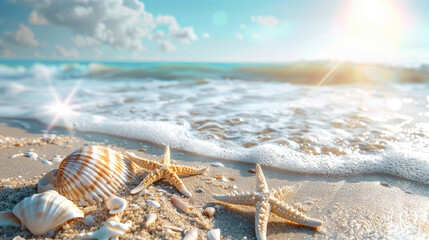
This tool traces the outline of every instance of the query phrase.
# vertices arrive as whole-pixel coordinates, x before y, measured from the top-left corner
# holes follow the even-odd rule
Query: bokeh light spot
[[[213,16],[212,20],[214,24],[218,26],[222,26],[225,25],[228,21],[228,17],[226,13],[222,11],[218,11],[213,14]]]

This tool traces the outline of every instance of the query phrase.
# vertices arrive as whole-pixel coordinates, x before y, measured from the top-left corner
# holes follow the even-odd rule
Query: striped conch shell
[[[12,213],[20,220],[23,227],[25,226],[33,235],[41,235],[47,233],[48,231],[55,230],[69,220],[77,218],[84,218],[84,214],[74,203],[63,196],[59,195],[56,191],[50,190],[43,193],[33,195],[26,198],[15,206]]]
[[[135,175],[135,171],[138,167],[133,163],[127,159],[120,153],[108,148],[97,146],[88,146],[80,149],[67,156],[60,164],[56,178],[56,190],[61,194],[81,206],[99,203],[113,195],[119,188],[124,186],[128,182],[134,180]],[[55,181],[55,177],[52,177],[53,181]]]

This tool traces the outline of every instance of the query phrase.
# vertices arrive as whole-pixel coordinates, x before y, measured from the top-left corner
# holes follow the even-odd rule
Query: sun
[[[391,61],[397,58],[399,53],[399,45],[403,35],[406,22],[405,14],[398,5],[395,5],[395,0],[351,0],[347,6],[343,6],[340,10],[344,13],[339,20],[340,24],[341,33],[339,37],[329,49],[329,54],[335,58],[345,60],[371,62],[385,62]]]

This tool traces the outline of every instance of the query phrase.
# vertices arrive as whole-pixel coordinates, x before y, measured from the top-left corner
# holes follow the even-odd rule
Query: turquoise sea
[[[125,138],[136,139],[206,156],[245,162],[251,162],[295,172],[345,176],[372,173],[381,173],[429,185],[429,83],[429,68],[424,65],[409,67],[327,62],[305,62],[274,64],[222,63],[166,63],[29,61],[0,61],[0,117],[36,119],[46,124],[47,132],[55,126],[65,127],[73,131],[105,133]]]

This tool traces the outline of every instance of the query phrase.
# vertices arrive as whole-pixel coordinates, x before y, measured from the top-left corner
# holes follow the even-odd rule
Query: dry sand
[[[429,186],[422,185],[387,176],[375,175],[347,177],[308,176],[262,167],[270,188],[296,184],[301,187],[291,199],[283,199],[303,211],[309,216],[322,220],[324,224],[319,230],[294,225],[272,215],[268,227],[268,239],[429,239]],[[173,195],[181,195],[166,183],[158,182],[150,186],[148,190],[153,196],[131,196],[128,192],[138,181],[117,194],[127,199],[129,205],[120,222],[132,221],[131,230],[121,238],[128,239],[180,239],[184,236],[181,230],[197,228],[199,233],[199,239],[206,239],[207,230],[219,228],[223,239],[255,239],[254,226],[254,208],[222,205],[211,198],[212,193],[230,193],[236,189],[240,191],[253,191],[255,187],[255,174],[249,172],[255,165],[210,159],[186,153],[177,152],[172,149],[172,157],[177,164],[202,167],[207,165],[211,169],[204,175],[185,177],[181,178],[194,196],[181,199],[193,206],[194,210],[188,215],[175,208],[169,200]],[[44,125],[34,121],[11,119],[1,119],[0,127],[0,211],[9,210],[22,199],[36,192],[35,187],[38,180],[43,174],[52,169],[58,168],[59,163],[45,164],[40,159],[51,160],[57,155],[66,156],[78,148],[88,145],[104,145],[121,152],[132,151],[139,155],[158,160],[163,153],[163,147],[94,133],[70,133],[61,129],[54,129],[55,135],[43,135]],[[97,230],[108,217],[108,212],[104,203],[82,208],[85,214],[95,216],[95,224],[91,226],[84,225],[82,220],[75,220],[65,225],[52,236],[35,237],[28,231],[13,227],[0,228],[0,239],[11,239],[17,236],[42,239],[49,238],[73,239],[78,233]],[[159,217],[152,225],[144,227],[144,216],[149,213],[155,213]],[[204,207],[213,206],[217,209],[215,216],[210,218],[202,214]],[[31,151],[38,154],[39,158],[35,160],[19,154]],[[152,207],[145,203],[148,199],[155,200],[162,204],[160,208]],[[222,162],[226,167],[212,167],[211,162]],[[226,181],[216,179],[214,175],[225,176]],[[145,178],[146,172],[141,172],[139,179]],[[146,152],[137,151],[142,148],[147,149]],[[13,158],[9,157],[18,154]]]

